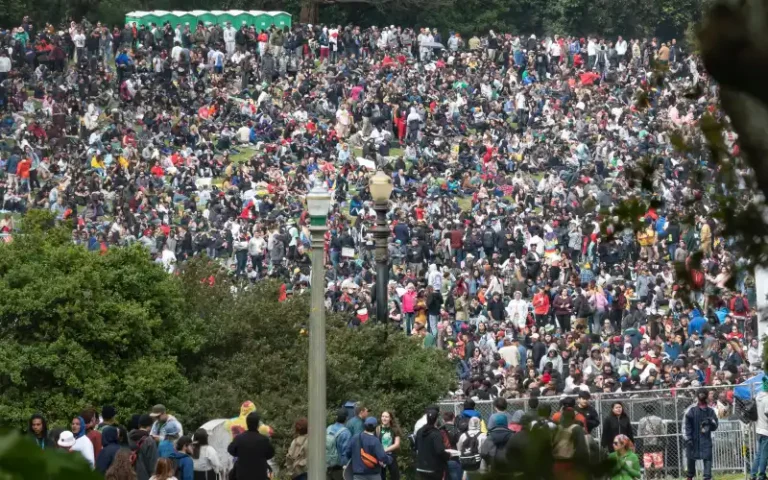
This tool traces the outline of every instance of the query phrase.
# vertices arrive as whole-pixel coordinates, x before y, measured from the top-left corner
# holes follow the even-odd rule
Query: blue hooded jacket
[[[104,475],[107,470],[112,464],[117,453],[120,449],[118,434],[118,429],[111,426],[107,426],[102,431],[102,445],[103,447],[96,461],[95,468]]]
[[[701,336],[703,328],[707,321],[705,317],[701,313],[698,309],[694,309],[691,313],[691,320],[688,327],[688,336],[691,336],[693,332],[697,332]]]
[[[725,323],[725,320],[729,312],[729,311],[726,307],[722,307],[715,311],[715,315],[717,316],[718,320],[721,325]]]
[[[181,452],[174,451],[169,458],[170,458],[175,462],[178,467],[176,478],[179,480],[194,480],[194,468],[193,461],[189,455]]]
[[[172,458],[173,453],[175,452],[174,443],[169,440],[165,439],[158,443],[158,458]]]

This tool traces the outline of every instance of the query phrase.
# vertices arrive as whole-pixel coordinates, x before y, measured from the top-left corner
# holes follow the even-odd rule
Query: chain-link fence
[[[686,451],[682,433],[684,415],[689,406],[696,404],[697,389],[656,390],[618,394],[593,394],[591,402],[599,417],[600,426],[590,433],[601,442],[602,428],[616,403],[620,403],[630,420],[637,453],[646,478],[682,478],[686,475],[687,465]],[[742,410],[745,402],[734,396],[734,386],[708,387],[719,419],[719,427],[713,434],[713,474],[742,473],[748,477],[756,448],[756,437],[753,424],[743,421]],[[495,411],[492,401],[475,401],[475,408],[486,422]],[[439,407],[444,411],[450,411],[459,416],[464,409],[462,400],[440,402]],[[530,411],[529,399],[514,399],[508,399],[508,411],[512,412],[517,410]],[[539,405],[549,404],[553,412],[558,410],[560,397],[539,397]],[[701,475],[703,464],[698,460],[695,470]]]

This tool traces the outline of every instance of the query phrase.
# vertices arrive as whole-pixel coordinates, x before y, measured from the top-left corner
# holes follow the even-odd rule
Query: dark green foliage
[[[46,222],[34,214],[25,223],[25,234],[15,236],[15,242],[0,248],[0,395],[0,425],[24,427],[28,418],[35,411],[44,412],[52,422],[66,423],[74,413],[89,405],[114,404],[123,411],[138,411],[183,392],[186,384],[170,352],[190,348],[189,338],[184,334],[181,287],[138,248],[110,250],[107,255],[99,255],[69,243],[64,229],[55,229],[49,234],[41,231]]]
[[[103,255],[72,244],[65,228],[50,228],[49,214],[32,211],[23,231],[11,244],[0,246],[0,425],[16,429],[24,428],[31,413],[42,412],[52,424],[65,425],[81,408],[114,404],[123,420],[133,413],[145,412],[154,404],[163,403],[192,431],[210,419],[235,417],[243,400],[253,400],[266,422],[275,429],[275,441],[284,452],[290,441],[294,421],[307,415],[308,324],[308,293],[283,303],[277,302],[279,285],[265,282],[232,296],[229,278],[207,259],[188,263],[179,276],[170,276],[140,247],[111,249]],[[328,353],[328,408],[333,411],[350,398],[365,402],[375,413],[390,409],[408,426],[418,419],[427,404],[436,401],[455,385],[455,368],[442,351],[422,349],[416,339],[407,339],[402,333],[371,325],[351,330],[339,318],[329,318],[327,331]]]
[[[0,480],[36,480],[40,479],[55,480],[97,480],[103,477],[91,470],[82,456],[70,454],[62,450],[50,449],[42,450],[36,446],[34,442],[16,433],[0,436]]]
[[[280,285],[267,282],[261,283],[232,299],[226,278],[220,278],[213,287],[195,279],[208,277],[203,262],[193,262],[182,277],[188,279],[186,296],[204,310],[211,305],[207,314],[216,320],[205,322],[202,332],[206,340],[202,350],[184,362],[190,377],[196,379],[191,384],[184,409],[194,425],[216,417],[235,416],[243,400],[253,400],[266,423],[274,428],[277,446],[284,452],[290,442],[293,422],[307,413],[308,337],[306,333],[309,308],[309,293],[282,303],[276,302]],[[436,401],[455,385],[455,368],[442,351],[422,349],[417,340],[406,338],[403,333],[372,325],[350,330],[339,318],[329,317],[327,321],[327,401],[330,422],[336,409],[349,400],[363,401],[376,415],[383,410],[393,411],[403,425],[411,425],[422,415],[425,406]]]
[[[383,25],[395,24],[439,28],[444,35],[449,31],[457,31],[463,34],[485,33],[490,29],[517,34],[557,34],[585,36],[591,34],[611,36],[622,35],[628,38],[658,36],[667,39],[674,37],[683,41],[687,27],[700,19],[703,5],[708,0],[652,0],[645,2],[632,2],[628,0],[484,0],[470,0],[459,2],[452,0],[365,0],[358,2],[344,1],[340,2],[320,0],[320,18],[322,22],[338,24]],[[134,10],[256,9],[289,11],[298,22],[302,2],[298,0],[263,0],[256,3],[243,0],[210,1],[198,0],[183,2],[179,0],[162,0],[155,2],[144,0],[78,0],[67,2],[59,0],[0,0],[0,24],[7,26],[18,25],[24,15],[31,15],[35,24],[50,22],[57,25],[65,19],[86,17],[93,21],[99,20],[109,25],[122,24],[125,13]]]

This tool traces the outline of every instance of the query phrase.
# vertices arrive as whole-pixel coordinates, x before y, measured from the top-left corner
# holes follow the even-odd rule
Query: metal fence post
[[[675,429],[677,445],[678,473],[678,478],[683,478],[683,459],[684,455],[683,446],[681,441],[683,424],[684,422],[680,415],[678,406],[679,402],[679,398],[674,398],[674,410],[675,412],[674,417],[675,425],[676,425]]]
[[[600,426],[592,431],[594,438],[599,439],[604,421],[611,412],[612,402],[619,401],[623,403],[633,427],[640,458],[644,453],[663,448],[662,466],[665,477],[682,478],[687,472],[687,463],[685,447],[682,435],[684,422],[683,415],[695,399],[696,388],[679,388],[674,390],[657,390],[593,394],[593,405],[596,410]],[[755,457],[757,439],[754,424],[741,422],[745,402],[735,397],[729,411],[722,415],[719,428],[713,435],[713,474],[718,475],[744,473],[746,478],[749,474]],[[454,411],[458,417],[464,408],[462,400],[447,400],[440,403],[442,411]],[[508,399],[508,411],[530,411],[527,398]],[[476,408],[486,421],[493,410],[492,400],[476,400]],[[559,397],[548,396],[539,398],[542,405],[551,405],[554,413],[559,407]],[[709,388],[716,393],[733,392],[735,385],[723,385]],[[652,417],[660,417],[664,426],[663,434],[652,428]],[[760,389],[760,384],[750,385],[749,390],[753,397]],[[701,473],[701,465],[697,465],[697,470]]]

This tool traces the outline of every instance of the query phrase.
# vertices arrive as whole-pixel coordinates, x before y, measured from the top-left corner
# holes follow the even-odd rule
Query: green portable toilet
[[[203,25],[206,21],[204,16],[209,12],[202,10],[193,10],[188,13],[194,18],[194,23],[190,23],[191,29],[193,32],[196,30],[198,22],[203,22]]]
[[[286,26],[290,28],[291,26],[291,15],[286,12],[280,11],[271,11],[267,13],[272,17],[272,22],[276,27],[281,28]]]
[[[126,24],[130,24],[135,22],[138,25],[142,25],[143,23],[141,19],[148,12],[136,11],[126,13],[125,22]]]
[[[158,18],[154,11],[147,12],[143,12],[146,13],[141,17],[141,21],[137,24],[144,25],[148,28],[153,22],[159,25],[162,23],[158,21]]]
[[[229,12],[233,19],[232,23],[235,28],[240,29],[243,24],[250,26],[252,23],[252,18],[248,12],[240,10],[230,10]]]
[[[203,21],[204,24],[210,23],[212,24],[216,24],[218,23],[218,19],[214,12],[210,11],[199,11],[201,12],[198,16],[199,19]]]
[[[208,17],[213,24],[218,24],[224,26],[225,21],[221,18],[226,12],[219,10],[213,10],[208,12]]]
[[[250,10],[249,13],[253,19],[253,24],[257,32],[259,32],[263,29],[267,29],[271,20],[269,16],[264,11],[258,10]]]
[[[236,24],[236,20],[234,16],[232,15],[231,11],[223,11],[218,15],[219,23],[223,25],[227,23],[227,22],[231,22],[233,27],[239,28],[239,25]]]
[[[141,11],[130,12],[130,13],[126,15],[126,23],[133,23],[135,22],[137,26],[145,25],[149,25],[152,20],[153,16],[153,12]]]
[[[164,25],[167,21],[170,21],[172,25],[176,26],[173,22],[175,18],[170,12],[161,10],[157,10],[152,12],[151,11],[151,16],[154,18],[153,22],[160,26]]]
[[[190,30],[196,22],[196,18],[188,12],[184,11],[173,11],[169,13],[176,19],[172,21],[173,26],[180,25],[183,31],[184,24],[189,24]]]

